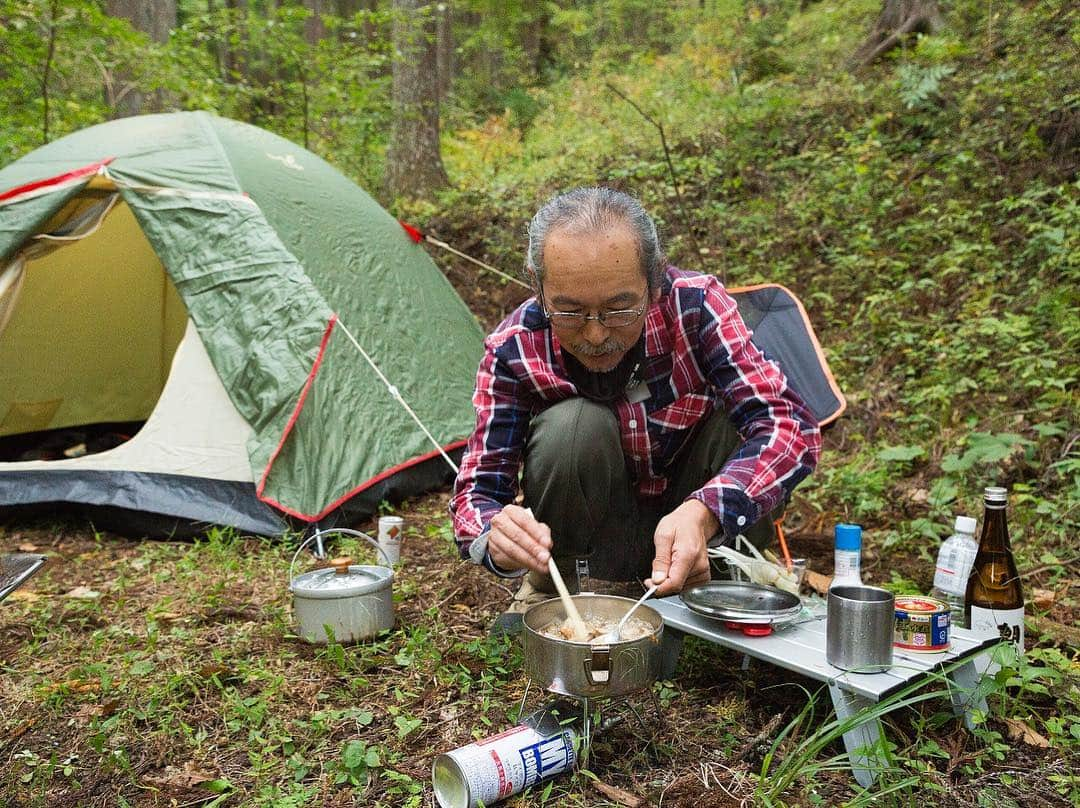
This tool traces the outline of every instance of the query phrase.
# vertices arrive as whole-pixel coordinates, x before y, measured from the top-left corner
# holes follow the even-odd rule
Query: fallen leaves
[[[85,600],[95,600],[101,598],[101,593],[82,585],[80,585],[70,590],[64,594],[64,597]]]
[[[74,717],[84,721],[97,717],[106,718],[116,713],[120,707],[120,703],[118,699],[109,699],[100,703],[88,703],[80,705],[76,711]]]
[[[823,596],[827,596],[830,585],[832,581],[832,576],[825,575],[811,570],[806,570],[803,580],[804,583],[817,593]]]
[[[1028,745],[1043,748],[1049,748],[1049,741],[1024,721],[1019,719],[1005,718],[1004,721],[1007,727],[1007,733],[1010,740],[1019,740]]]
[[[28,553],[36,553],[38,550],[38,546],[32,543],[23,543],[19,544],[17,549],[21,552]]]
[[[1035,607],[1043,610],[1047,610],[1051,608],[1056,600],[1057,594],[1054,590],[1035,588],[1032,594],[1032,601]]]
[[[184,764],[182,769],[172,766],[166,766],[159,774],[145,777],[146,782],[156,785],[169,788],[194,788],[214,780],[215,776],[198,769],[192,760]]]
[[[46,693],[51,694],[62,690],[71,693],[86,693],[99,691],[101,687],[100,681],[79,679],[73,679],[57,682],[53,682],[45,687]]]
[[[607,798],[629,808],[638,808],[645,804],[645,799],[618,787],[605,783],[598,779],[594,779],[590,781],[594,788]]]

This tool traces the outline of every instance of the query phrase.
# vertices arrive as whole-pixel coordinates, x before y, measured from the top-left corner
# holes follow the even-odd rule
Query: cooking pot
[[[605,644],[593,644],[553,638],[539,632],[552,623],[566,619],[564,607],[559,597],[531,606],[524,615],[525,670],[534,682],[555,693],[580,698],[605,698],[621,696],[649,688],[658,677],[661,665],[661,642],[663,630],[663,620],[658,612],[646,605],[639,606],[631,620],[641,619],[653,630],[641,638]],[[581,594],[572,597],[583,619],[598,618],[617,622],[637,602],[629,598],[596,594]]]
[[[343,557],[330,560],[331,567],[315,570],[293,577],[293,567],[301,551],[311,542],[335,533],[357,536],[364,539],[386,558],[385,554],[372,538],[361,532],[347,529],[336,529],[315,534],[300,545],[289,567],[290,590],[293,594],[293,608],[300,636],[309,643],[326,644],[329,639],[328,628],[337,643],[352,643],[367,639],[393,627],[395,620],[392,596],[393,571],[390,567],[354,564],[351,558]]]

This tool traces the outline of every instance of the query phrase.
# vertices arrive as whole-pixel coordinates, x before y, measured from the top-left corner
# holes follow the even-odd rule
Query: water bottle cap
[[[954,529],[957,533],[974,534],[977,524],[976,519],[966,516],[957,516],[955,520]]]
[[[836,549],[853,551],[861,551],[861,541],[862,529],[860,525],[840,523],[835,526],[835,545]]]

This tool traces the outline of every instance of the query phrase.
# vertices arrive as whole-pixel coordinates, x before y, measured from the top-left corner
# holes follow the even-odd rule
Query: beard
[[[615,368],[622,356],[629,350],[628,346],[611,336],[598,346],[587,342],[580,343],[570,346],[570,352],[578,358],[590,370],[594,372],[609,372]]]

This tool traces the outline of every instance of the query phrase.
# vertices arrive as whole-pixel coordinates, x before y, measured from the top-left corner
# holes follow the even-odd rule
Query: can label
[[[898,597],[895,602],[894,647],[910,651],[930,653],[944,651],[949,648],[950,619],[950,609],[946,603],[932,598],[912,597]]]
[[[390,566],[399,563],[403,531],[403,518],[396,516],[382,516],[378,522],[378,545]]]
[[[575,729],[543,722],[536,727],[523,724],[439,756],[433,764],[434,789],[437,800],[442,808],[475,808],[487,806],[518,793],[540,781],[573,769],[577,759],[576,746],[578,735]]]

